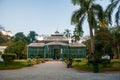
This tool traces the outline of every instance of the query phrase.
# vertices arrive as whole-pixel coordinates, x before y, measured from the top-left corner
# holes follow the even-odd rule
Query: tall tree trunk
[[[117,46],[117,59],[119,59],[120,57],[119,46],[118,44]]]
[[[94,55],[94,51],[95,46],[94,45],[94,39],[93,32],[92,28],[93,30],[91,20],[92,20],[90,16],[91,16],[90,12],[88,10],[87,12],[88,16],[88,20],[90,33],[90,39],[91,37],[90,41],[91,39],[90,45],[91,43],[91,54]],[[95,57],[96,56],[94,56],[94,57]]]
[[[92,27],[89,23],[90,36],[91,38],[91,53],[94,54],[94,47],[95,49],[94,43],[94,39]]]

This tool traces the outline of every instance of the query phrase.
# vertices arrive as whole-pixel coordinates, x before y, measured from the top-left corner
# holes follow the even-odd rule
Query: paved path
[[[28,67],[20,69],[12,70],[0,70],[0,80],[120,80],[120,73],[98,73],[94,74],[96,73],[79,72],[75,70],[68,68],[70,69],[66,68],[66,66],[61,62],[48,62],[38,65],[36,65],[32,67]]]

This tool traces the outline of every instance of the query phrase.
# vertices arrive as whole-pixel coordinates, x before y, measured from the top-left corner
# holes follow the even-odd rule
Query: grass
[[[27,62],[27,61],[22,62],[20,61],[16,61],[8,63],[7,64],[6,66],[4,62],[0,62],[0,70],[11,69],[15,69],[25,67],[28,65]]]
[[[73,61],[72,67],[79,70],[87,71],[91,71],[92,67],[90,64],[88,67],[87,62],[87,60],[81,60],[80,62],[76,61]]]
[[[120,59],[113,59],[115,60],[111,60],[111,63],[106,65],[105,67],[103,64],[99,64],[99,68],[100,72],[111,71],[120,71]],[[93,69],[93,68],[92,64],[87,65],[89,64],[87,64],[87,60],[83,60],[81,61],[77,62],[79,61],[73,61],[73,66],[72,64],[73,68],[80,70],[87,71],[92,71]]]
[[[111,61],[111,63],[106,66],[108,67],[102,67],[102,71],[120,71],[120,59],[115,59]]]
[[[16,60],[14,61],[9,63],[8,62],[6,66],[4,62],[0,62],[0,70],[13,69],[17,69],[29,66],[31,65],[28,65],[28,60]],[[32,61],[32,65],[35,65],[37,63],[34,61]]]

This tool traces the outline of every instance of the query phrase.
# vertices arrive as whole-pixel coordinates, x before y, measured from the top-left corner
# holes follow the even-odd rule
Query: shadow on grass
[[[20,68],[27,67],[28,65],[28,61],[27,60],[25,61],[15,61],[7,63],[7,64],[6,66],[4,62],[0,62],[0,70],[15,69],[19,69]]]
[[[106,65],[100,64],[99,63],[99,68],[100,72],[107,72],[105,71],[109,72],[116,71],[120,71],[120,59],[116,60],[111,60],[111,63]],[[89,72],[93,72],[93,65],[91,64],[88,65],[87,62],[87,60],[83,60],[85,61],[79,61],[81,62],[76,61],[78,62],[75,61],[73,62],[72,67],[78,70],[83,71]]]

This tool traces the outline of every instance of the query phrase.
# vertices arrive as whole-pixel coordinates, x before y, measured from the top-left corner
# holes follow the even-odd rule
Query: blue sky
[[[0,0],[0,25],[2,25],[6,30],[10,30],[14,34],[18,32],[23,32],[28,35],[29,31],[34,31],[38,33],[39,35],[44,34],[49,34],[49,35],[53,33],[57,30],[60,32],[63,32],[65,28],[66,29],[71,29],[69,30],[73,31],[74,27],[75,26],[71,25],[71,16],[74,10],[76,10],[77,7],[76,7],[71,4],[71,0]],[[85,22],[84,27],[84,35],[90,34],[89,33],[89,31],[88,26]],[[103,0],[103,2],[100,1],[98,2],[105,6],[104,7],[108,4],[108,0]]]

